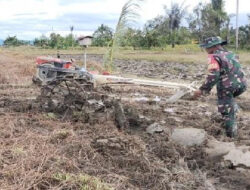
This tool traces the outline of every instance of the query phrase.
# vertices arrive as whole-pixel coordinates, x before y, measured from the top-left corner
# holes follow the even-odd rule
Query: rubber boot
[[[236,137],[238,133],[238,129],[237,124],[233,124],[235,125],[226,128],[226,133],[227,137],[234,138]]]
[[[239,108],[238,104],[235,102],[234,102],[233,106],[235,114],[236,113],[238,113],[240,111]]]

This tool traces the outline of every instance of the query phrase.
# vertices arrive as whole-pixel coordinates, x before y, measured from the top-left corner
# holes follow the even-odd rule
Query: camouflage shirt
[[[234,54],[234,53],[223,50],[216,50],[214,54],[209,54],[208,57],[208,71],[209,73],[206,79],[206,80],[200,88],[203,94],[204,93],[209,93],[215,84],[217,84],[217,89],[233,90],[243,88],[241,87],[246,86],[246,82],[244,78],[244,74],[241,68],[238,57]]]

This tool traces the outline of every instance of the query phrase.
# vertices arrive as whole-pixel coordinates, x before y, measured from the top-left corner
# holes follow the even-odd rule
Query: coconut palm
[[[174,49],[175,45],[175,41],[176,33],[180,27],[181,22],[184,17],[186,13],[186,7],[184,7],[184,2],[180,5],[176,3],[172,4],[171,5],[170,9],[169,10],[166,6],[164,7],[167,17],[168,15],[169,21],[169,27],[171,32],[170,36],[171,35],[172,46]]]
[[[71,38],[71,45],[73,48],[73,34],[74,26],[70,26],[71,36],[72,40]]]

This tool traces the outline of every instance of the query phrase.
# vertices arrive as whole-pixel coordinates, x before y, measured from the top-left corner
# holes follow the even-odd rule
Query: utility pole
[[[236,52],[238,49],[238,36],[239,32],[238,21],[239,7],[239,0],[235,0],[237,1],[236,10]]]

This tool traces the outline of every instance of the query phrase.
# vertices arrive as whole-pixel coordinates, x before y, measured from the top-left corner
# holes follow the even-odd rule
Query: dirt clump
[[[155,88],[142,86],[119,86],[105,87],[98,89],[92,89],[87,86],[80,86],[70,81],[62,81],[55,85],[49,85],[40,89],[30,84],[28,88],[5,86],[0,92],[0,179],[1,189],[103,189],[132,190],[136,189],[169,190],[185,190],[194,189],[201,190],[228,189],[232,190],[241,189],[249,189],[249,169],[240,167],[235,167],[221,160],[210,160],[205,150],[207,141],[200,145],[185,147],[171,141],[171,135],[175,129],[192,128],[197,128],[205,130],[208,136],[213,136],[217,141],[228,142],[235,142],[236,146],[249,144],[249,114],[245,108],[238,117],[239,137],[233,140],[226,137],[223,133],[220,116],[217,112],[215,95],[196,101],[181,100],[174,103],[166,103],[165,99],[175,92],[170,89]],[[149,126],[159,126],[163,131],[149,134],[147,130]],[[242,105],[250,100],[247,95],[238,100]],[[186,65],[180,70],[189,73],[193,69]],[[145,66],[145,73],[154,72],[152,66]],[[126,71],[125,65],[134,64],[123,60],[121,63]],[[180,76],[177,71],[171,74],[176,79]],[[22,73],[21,79],[27,78],[26,71]],[[141,62],[135,67],[142,68]],[[158,66],[159,77],[162,72]],[[10,71],[18,68],[11,67]],[[131,72],[128,67],[127,73]],[[9,61],[14,64],[14,60]]]

